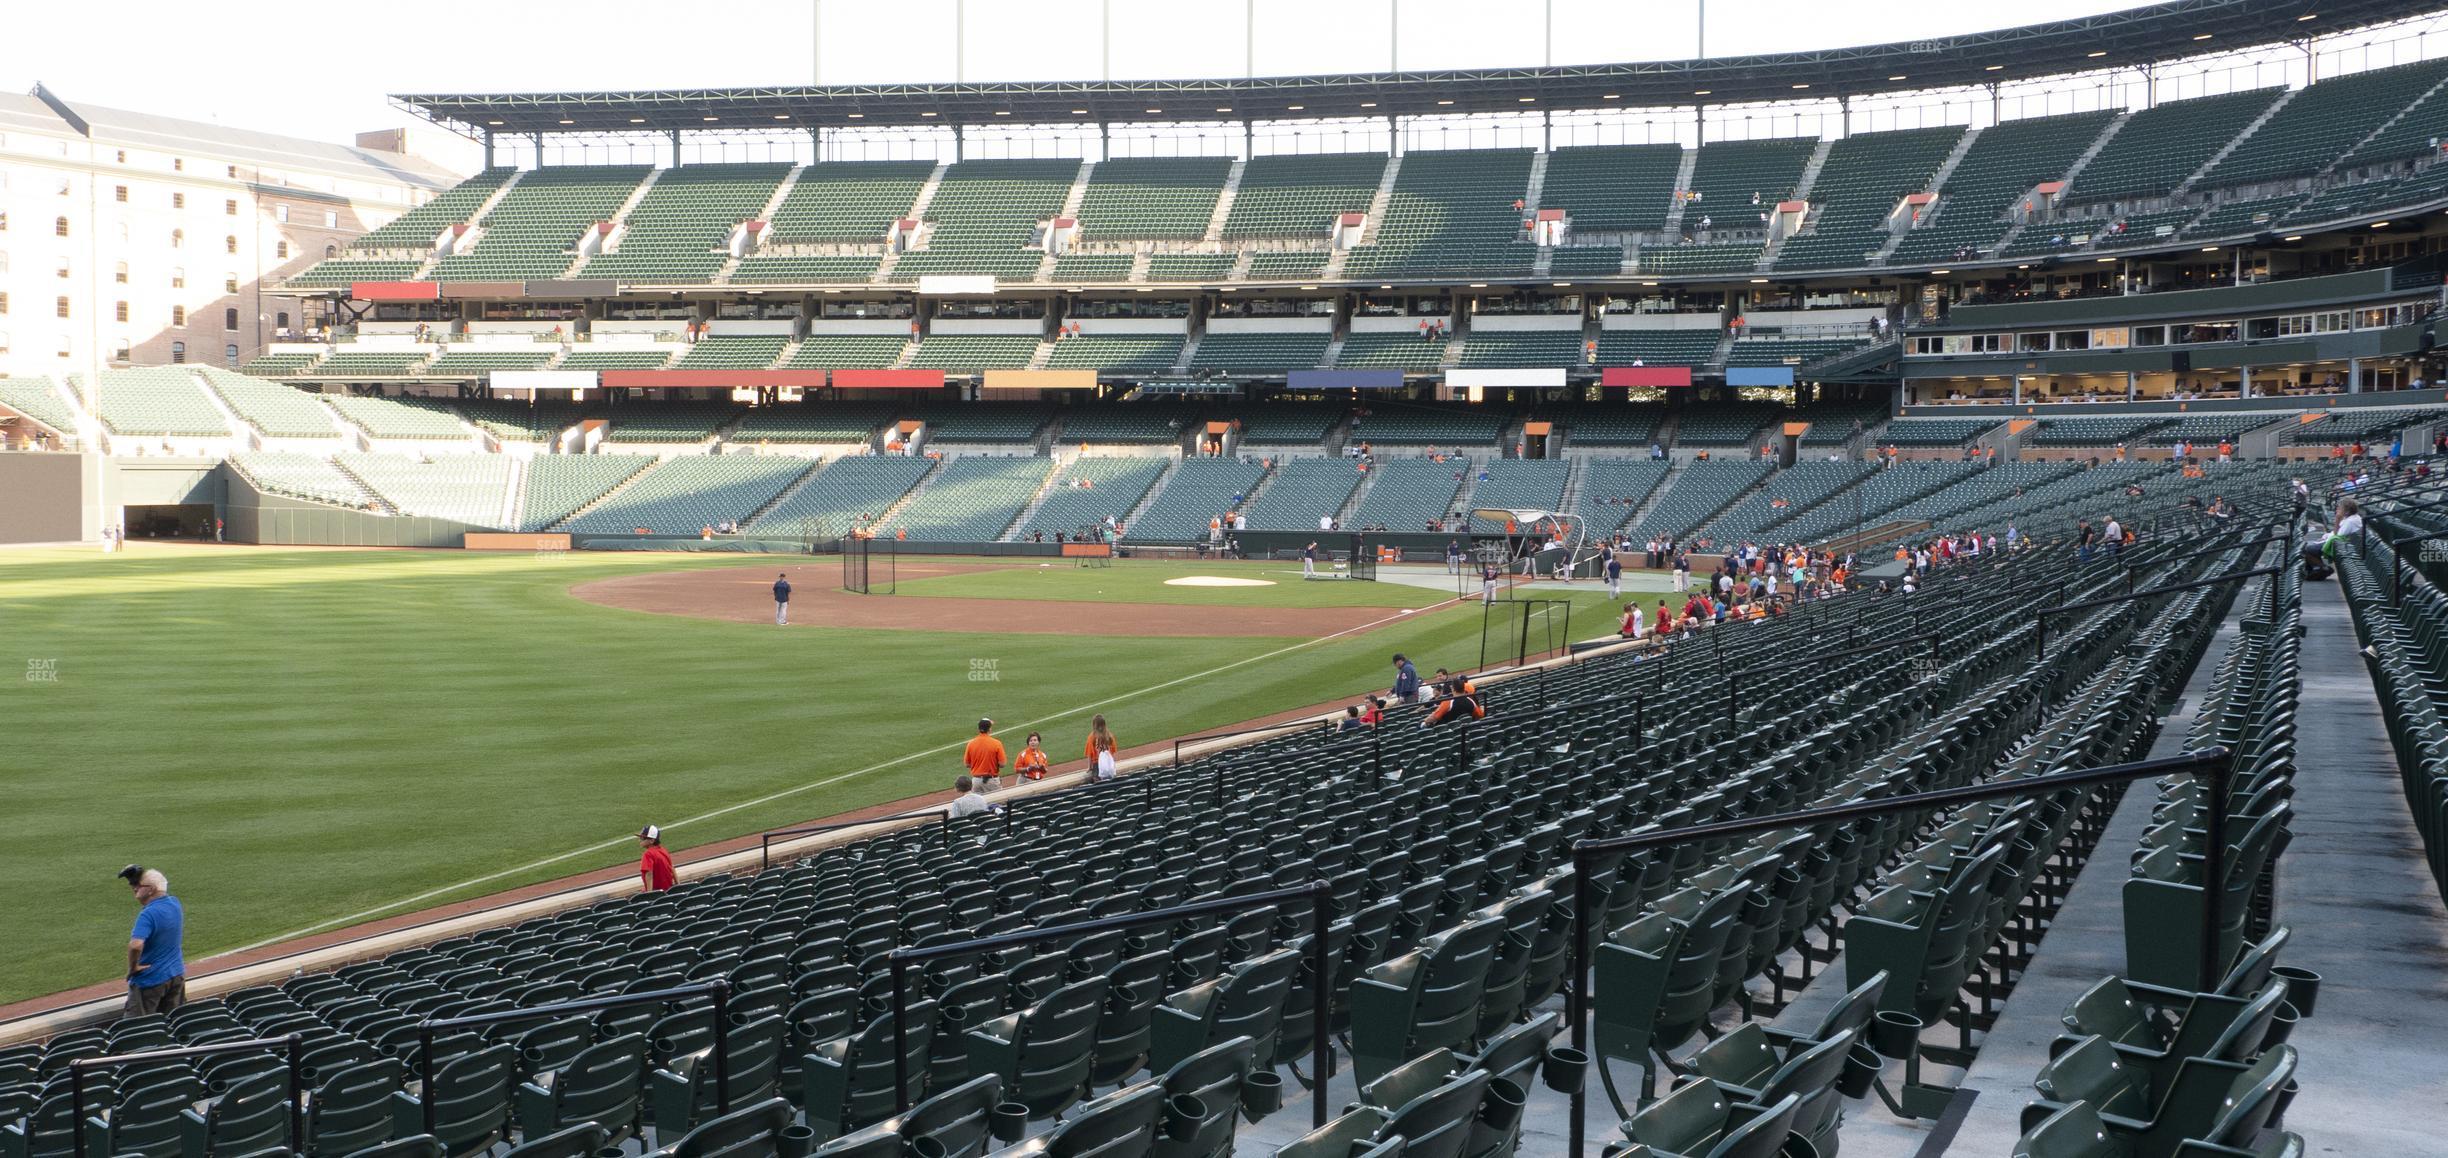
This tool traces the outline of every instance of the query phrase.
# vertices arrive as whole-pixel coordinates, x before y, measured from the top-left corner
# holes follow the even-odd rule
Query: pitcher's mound
[[[1187,576],[1164,581],[1166,585],[1192,587],[1248,587],[1276,585],[1274,581],[1267,580],[1236,577],[1202,576]]]

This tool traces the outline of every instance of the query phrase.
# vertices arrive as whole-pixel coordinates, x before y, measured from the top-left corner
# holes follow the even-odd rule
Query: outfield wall
[[[42,543],[83,541],[94,537],[86,527],[95,456],[52,452],[0,452],[0,523],[0,544]]]

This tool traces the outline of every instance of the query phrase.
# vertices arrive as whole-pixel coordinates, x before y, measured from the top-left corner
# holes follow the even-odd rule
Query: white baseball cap
[[[642,828],[637,835],[640,839],[651,840],[659,840],[660,831],[658,826],[650,824]]]

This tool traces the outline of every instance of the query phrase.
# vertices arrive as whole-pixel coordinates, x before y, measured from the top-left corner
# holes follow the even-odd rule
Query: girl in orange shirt
[[[1044,779],[1049,769],[1049,759],[1043,748],[1040,734],[1033,732],[1028,735],[1024,750],[1015,757],[1014,769],[1021,778],[1033,781]]]
[[[1093,779],[1109,779],[1116,775],[1115,763],[1118,745],[1103,715],[1099,714],[1092,718],[1091,730],[1085,745],[1085,754],[1090,763]]]

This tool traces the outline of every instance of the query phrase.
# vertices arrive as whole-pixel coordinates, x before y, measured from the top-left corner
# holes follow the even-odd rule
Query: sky
[[[408,6],[198,5],[149,0],[101,3],[25,5],[12,13],[11,49],[0,55],[0,85],[23,93],[39,82],[66,99],[337,142],[363,131],[422,124],[389,104],[389,93],[543,91],[970,80],[1060,80],[1304,73],[1681,59],[1700,53],[1700,8],[1706,6],[1706,56],[1884,43],[2131,8],[2136,0],[2029,0],[2009,8],[1978,4],[1902,5],[1856,0],[1302,0],[705,0],[689,5],[640,0],[435,0]],[[965,8],[967,33],[956,52],[949,29]],[[473,160],[430,146],[439,159],[465,166]],[[1110,9],[1111,45],[1099,35],[1100,15]],[[207,17],[231,10],[260,13],[234,20]]]

